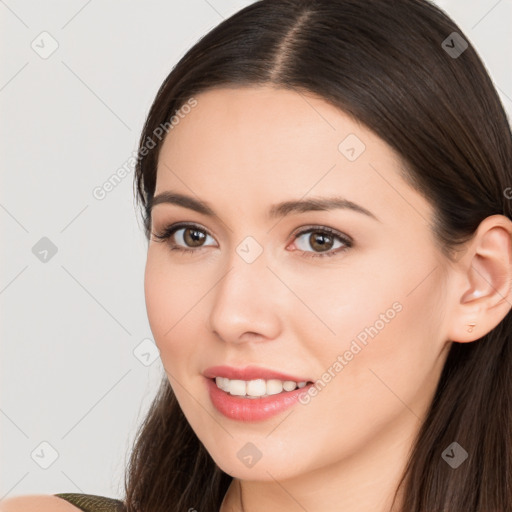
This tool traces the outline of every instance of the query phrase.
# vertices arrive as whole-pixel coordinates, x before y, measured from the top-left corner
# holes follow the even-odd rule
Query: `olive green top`
[[[125,506],[121,500],[95,495],[76,493],[59,493],[54,496],[64,499],[85,512],[126,512]]]

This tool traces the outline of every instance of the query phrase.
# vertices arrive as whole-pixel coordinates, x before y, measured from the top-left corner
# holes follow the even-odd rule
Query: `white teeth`
[[[216,377],[215,381],[218,387],[224,391],[229,393],[232,395],[241,396],[249,398],[258,398],[278,394],[284,391],[292,391],[297,388],[295,387],[302,388],[306,385],[306,382],[283,381],[276,379],[265,380],[263,379],[258,379],[249,381],[239,380],[232,380],[222,377]]]

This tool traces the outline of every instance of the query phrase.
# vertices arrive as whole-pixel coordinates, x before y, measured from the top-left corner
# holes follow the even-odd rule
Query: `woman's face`
[[[159,157],[155,196],[165,192],[185,195],[208,204],[215,216],[163,201],[152,208],[152,233],[161,234],[168,226],[186,221],[196,227],[179,229],[167,241],[150,240],[145,276],[145,296],[150,325],[172,388],[189,423],[217,464],[226,472],[242,479],[259,480],[284,479],[322,468],[341,469],[346,461],[362,454],[375,460],[387,453],[404,453],[431,400],[449,347],[444,309],[450,299],[445,260],[436,248],[431,230],[432,210],[430,204],[399,177],[400,162],[395,152],[373,133],[331,105],[312,95],[263,87],[214,89],[196,96],[196,104],[168,134]],[[320,382],[292,406],[271,417],[252,421],[235,419],[219,412],[210,399],[205,369],[221,364],[243,369],[250,364]],[[271,216],[272,206],[282,202],[332,198],[336,196],[362,208],[288,209],[287,215]],[[246,454],[261,459],[249,463]],[[171,246],[192,251],[171,250]]]

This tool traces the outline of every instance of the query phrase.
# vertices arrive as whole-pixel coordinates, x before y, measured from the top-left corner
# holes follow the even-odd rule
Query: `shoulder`
[[[0,500],[0,512],[78,512],[80,509],[63,499],[53,495],[39,494],[41,495],[25,495],[10,497]]]

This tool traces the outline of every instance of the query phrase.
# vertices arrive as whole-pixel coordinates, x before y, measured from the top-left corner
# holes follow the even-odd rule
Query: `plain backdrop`
[[[218,23],[251,2],[231,0],[130,1],[54,0],[50,1],[0,0],[2,64],[0,71],[1,150],[0,223],[1,227],[0,308],[1,343],[0,422],[0,497],[39,493],[79,492],[116,497],[122,495],[124,467],[136,429],[152,399],[163,371],[147,320],[143,287],[146,244],[133,195],[133,165],[121,182],[100,200],[92,193],[133,156],[145,117],[163,79],[186,50]],[[511,36],[512,0],[445,0],[438,3],[454,18],[481,55],[509,114],[512,110]]]

